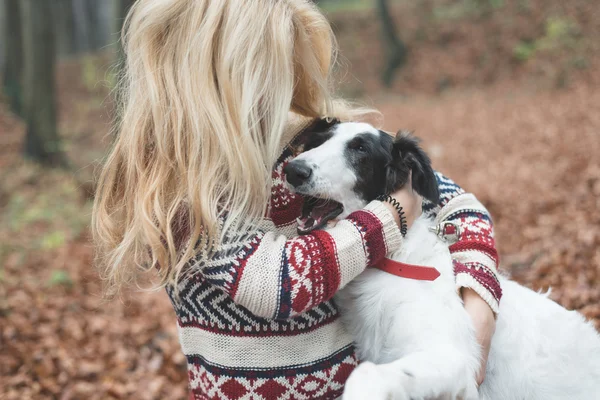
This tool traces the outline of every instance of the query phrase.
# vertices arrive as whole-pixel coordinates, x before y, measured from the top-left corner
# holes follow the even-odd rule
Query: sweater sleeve
[[[449,222],[458,227],[458,238],[449,248],[453,262],[457,288],[467,287],[472,289],[480,295],[489,305],[494,313],[498,312],[502,292],[498,276],[497,267],[499,259],[495,244],[492,220],[488,211],[472,194],[467,193],[454,182],[441,174],[436,173],[440,192],[440,208],[435,222],[442,227]]]
[[[402,237],[391,213],[379,201],[373,201],[362,210],[353,213],[328,230],[316,230],[310,234],[289,239],[268,228],[259,229],[250,236],[246,235],[243,240],[226,238],[218,251],[209,256],[200,252],[189,264],[193,271],[201,274],[203,278],[220,287],[238,303],[259,317],[282,319],[289,318],[309,310],[332,297],[341,288],[366,268],[378,263],[390,252],[397,250],[401,246]]]

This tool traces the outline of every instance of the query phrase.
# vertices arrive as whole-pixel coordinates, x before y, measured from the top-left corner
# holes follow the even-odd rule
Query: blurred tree
[[[75,41],[77,52],[80,53],[89,51],[89,38],[87,22],[87,15],[86,0],[72,0],[72,4],[74,16],[74,25]]]
[[[72,4],[74,17],[74,27],[75,45],[77,53],[85,52],[89,50],[89,42],[87,24],[87,17],[85,5],[85,0],[72,0]]]
[[[105,43],[103,42],[102,27],[100,8],[106,6],[108,2],[107,1],[87,0],[83,0],[84,4],[88,41],[88,51],[95,51],[101,48]]]
[[[98,50],[107,44],[108,31],[104,28],[109,24],[103,19],[107,19],[109,13],[103,12],[110,7],[110,2],[107,0],[100,1],[96,0],[71,0],[74,17],[74,27],[76,47],[79,53],[92,52]]]
[[[53,13],[54,24],[56,35],[56,48],[59,55],[62,56],[72,55],[76,52],[75,33],[75,20],[74,15],[73,0],[54,0]]]
[[[124,57],[123,48],[122,50],[121,33],[122,27],[128,12],[135,0],[114,0],[114,15],[113,22],[114,20],[113,32],[116,32],[118,35],[118,39],[117,43],[118,47],[117,51],[118,53],[118,60],[119,64],[122,64]]]
[[[396,70],[404,65],[406,61],[407,53],[406,46],[398,36],[394,21],[391,15],[387,0],[377,0],[378,11],[382,24],[382,30],[387,62],[382,78],[383,82],[387,87],[391,87]]]
[[[53,4],[49,1],[31,0],[20,0],[21,10],[21,26],[22,30],[24,71],[23,80],[23,114],[27,127],[24,152],[26,156],[46,165],[65,165],[57,130],[55,92],[55,59],[53,23],[51,16]]]
[[[122,42],[121,34],[124,22],[129,11],[135,0],[114,0],[114,13],[113,22],[114,20],[113,32],[116,32],[117,38],[116,47],[117,56],[116,65],[116,84],[120,83],[124,73],[125,55]],[[122,103],[121,92],[117,89],[115,99],[119,107]]]
[[[101,49],[105,48],[113,43],[114,43],[113,28],[113,17],[114,19],[113,6],[112,1],[108,0],[99,2],[95,1],[94,3],[98,17],[99,22],[98,27],[97,42]]]
[[[21,25],[21,9],[19,0],[4,0],[4,17],[5,21],[3,34],[6,41],[5,46],[5,62],[4,66],[2,88],[9,101],[12,110],[16,115],[21,115],[22,111],[22,81],[23,59]]]
[[[0,3],[0,77],[5,68],[6,50],[6,43],[5,37],[6,33],[4,28],[6,23],[5,15],[6,9],[3,0],[1,0]]]

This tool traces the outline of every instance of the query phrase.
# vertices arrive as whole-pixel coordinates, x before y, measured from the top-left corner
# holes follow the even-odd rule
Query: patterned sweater
[[[292,150],[310,131],[311,121],[296,118],[290,124],[285,146],[274,168],[270,213],[258,231],[244,241],[227,237],[220,249],[210,257],[200,252],[188,265],[198,273],[179,281],[179,296],[175,296],[171,287],[168,291],[177,315],[181,347],[187,359],[191,399],[333,399],[340,395],[345,381],[358,362],[350,335],[344,330],[332,297],[342,287],[365,269],[378,263],[390,252],[397,250],[402,245],[402,238],[390,212],[379,201],[374,201],[326,231],[315,231],[310,235],[296,236],[296,217],[300,216],[303,199],[286,189],[282,169],[294,155]],[[496,275],[497,256],[490,217],[484,207],[450,180],[438,173],[441,200],[439,205],[425,203],[423,211],[437,217],[438,222],[451,221],[460,224],[461,237],[450,248],[454,260],[457,287],[471,287],[497,312],[501,291]]]

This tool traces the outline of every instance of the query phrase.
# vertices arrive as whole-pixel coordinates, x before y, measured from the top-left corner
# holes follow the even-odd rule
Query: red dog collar
[[[374,267],[391,274],[402,277],[411,279],[428,281],[432,281],[436,279],[440,276],[440,272],[436,269],[432,267],[421,266],[404,263],[385,258],[385,259]]]

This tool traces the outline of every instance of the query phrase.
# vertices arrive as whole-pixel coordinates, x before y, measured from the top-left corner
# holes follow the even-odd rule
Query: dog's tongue
[[[307,200],[304,208],[302,217],[297,219],[298,225],[298,229],[300,233],[307,233],[313,230],[321,228],[325,226],[328,220],[334,218],[341,213],[342,209],[340,204],[334,201],[333,201],[312,198]]]
[[[317,220],[321,220],[335,210],[339,206],[336,202],[324,200],[321,200],[314,206],[310,214],[313,218]]]

